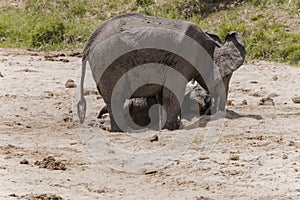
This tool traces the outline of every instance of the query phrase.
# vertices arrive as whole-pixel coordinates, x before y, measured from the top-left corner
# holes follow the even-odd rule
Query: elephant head
[[[241,34],[235,31],[232,31],[227,34],[225,38],[225,42],[224,45],[222,45],[220,37],[212,31],[205,31],[205,33],[211,37],[217,44],[221,44],[215,48],[214,55],[214,63],[220,74],[222,79],[222,83],[224,84],[224,88],[226,93],[225,99],[226,101],[220,103],[220,107],[226,108],[225,107],[228,95],[230,79],[231,79],[233,72],[237,70],[243,63],[245,59],[246,51],[245,45],[243,40]]]
[[[225,43],[224,45],[220,47],[215,49],[214,56],[214,61],[216,66],[219,70],[221,74],[222,77],[226,77],[226,76],[230,75],[242,65],[245,59],[246,51],[244,42],[240,33],[233,31],[231,31],[226,35],[225,39]]]

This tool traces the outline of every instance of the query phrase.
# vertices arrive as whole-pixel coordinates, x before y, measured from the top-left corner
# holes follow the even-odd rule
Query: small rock
[[[18,71],[19,72],[39,72],[36,70],[34,70],[26,68]]]
[[[268,97],[266,98],[262,98],[259,104],[260,105],[269,105],[274,106],[275,104],[272,98]]]
[[[212,200],[212,199],[208,197],[200,196],[201,197],[196,197],[196,200]]]
[[[157,135],[156,134],[152,136],[149,141],[151,142],[158,141],[158,139],[159,139]]]
[[[102,194],[100,193],[105,193],[107,191],[104,189],[100,189],[96,190],[96,192]]]
[[[294,141],[290,141],[288,145],[289,146],[295,146],[295,142]]]
[[[229,160],[236,161],[240,159],[239,156],[240,155],[236,155],[234,154],[229,156]]]
[[[24,164],[28,165],[29,163],[29,161],[25,159],[24,158],[21,162],[20,160],[20,164]]]
[[[246,92],[247,93],[251,91],[251,89],[241,89],[242,92]]]
[[[53,97],[55,95],[53,93],[49,92],[48,95],[48,97]]]
[[[278,80],[278,76],[275,75],[271,78],[275,81],[277,81]]]
[[[82,57],[82,53],[80,52],[73,52],[69,54],[69,56],[74,57]]]
[[[98,91],[94,90],[84,90],[84,94],[85,96],[88,95],[99,95]]]
[[[276,93],[270,93],[268,96],[269,98],[274,97],[278,97],[280,95]]]
[[[256,81],[250,81],[250,83],[255,84],[259,83]]]
[[[241,106],[248,105],[247,100],[245,99],[241,102],[240,106],[241,104]]]
[[[69,116],[66,117],[62,119],[64,120],[62,121],[67,122],[72,122],[73,120],[73,118]]]
[[[208,157],[204,157],[206,156],[202,157],[199,157],[198,160],[206,160],[210,158]]]
[[[283,158],[282,156],[283,159],[288,159],[288,155],[287,154],[283,154]]]
[[[3,78],[4,76],[0,71],[0,77]]]
[[[292,98],[292,101],[297,104],[300,103],[300,96],[298,97],[296,97]]]
[[[54,57],[52,56],[46,55],[45,57],[44,55],[45,61],[55,61]]]
[[[264,96],[264,92],[260,91],[261,92],[255,92],[250,94],[251,96],[256,97],[263,97]]]
[[[227,100],[227,106],[234,106],[233,101],[234,100]]]
[[[70,79],[66,81],[65,86],[67,88],[75,88],[76,86],[75,82],[73,82],[75,81]]]
[[[67,63],[68,62],[70,62],[68,59],[62,58],[60,59],[59,60],[59,61]]]

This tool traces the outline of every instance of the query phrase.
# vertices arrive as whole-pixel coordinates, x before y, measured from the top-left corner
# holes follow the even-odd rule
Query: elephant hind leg
[[[164,129],[173,130],[179,129],[180,125],[180,117],[179,119],[180,113],[180,102],[178,102],[182,100],[178,100],[175,94],[172,93],[168,88],[164,88],[162,100],[163,108],[165,109],[166,113],[166,120],[164,127],[163,127]],[[162,121],[164,121],[163,119]]]
[[[112,100],[110,95],[103,95],[103,99],[106,104],[106,110],[103,110],[104,108],[102,110],[104,114],[106,111],[110,114],[109,115],[111,126],[111,132],[121,132],[126,131],[127,127],[126,128],[125,118],[124,120],[123,106],[125,102],[125,99],[119,98],[114,99],[116,100]],[[102,113],[100,111],[100,114],[99,115]]]
[[[111,108],[111,105],[107,105],[107,107],[110,119],[111,126],[111,130],[109,131],[114,132],[123,132],[124,130],[119,127],[117,122],[115,121],[115,117],[117,116],[114,116]]]

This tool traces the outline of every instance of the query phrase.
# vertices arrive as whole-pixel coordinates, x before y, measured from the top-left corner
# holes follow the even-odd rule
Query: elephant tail
[[[80,84],[80,99],[77,104],[77,113],[81,124],[83,123],[85,118],[86,112],[86,100],[84,96],[84,82],[86,70],[86,65],[87,59],[85,58],[83,58],[82,63],[81,81]]]

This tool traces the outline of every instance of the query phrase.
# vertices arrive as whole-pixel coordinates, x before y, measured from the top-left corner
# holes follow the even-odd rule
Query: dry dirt
[[[203,153],[202,149],[203,137],[207,127],[193,129],[196,134],[195,139],[184,154],[172,161],[168,166],[150,173],[129,173],[112,170],[104,163],[96,159],[78,128],[78,120],[74,114],[73,101],[79,84],[77,77],[81,64],[80,58],[62,55],[50,56],[45,53],[38,53],[21,50],[0,49],[0,137],[0,199],[145,199],[287,199],[300,199],[300,105],[291,100],[300,95],[300,68],[285,65],[260,61],[246,64],[234,73],[231,84],[228,110],[223,129],[216,145],[209,152]],[[93,128],[121,147],[133,152],[162,148],[170,142],[175,132],[163,131],[155,133],[155,140],[150,139],[134,142],[124,134],[107,132],[97,127],[97,113],[103,103],[92,85],[87,84],[87,97],[98,102],[94,105],[88,102],[90,113],[83,128]],[[49,160],[61,168],[37,165]],[[70,79],[75,80],[75,89],[73,83],[66,88],[66,83]],[[87,80],[92,78],[87,74]],[[208,121],[208,126],[213,123]]]

